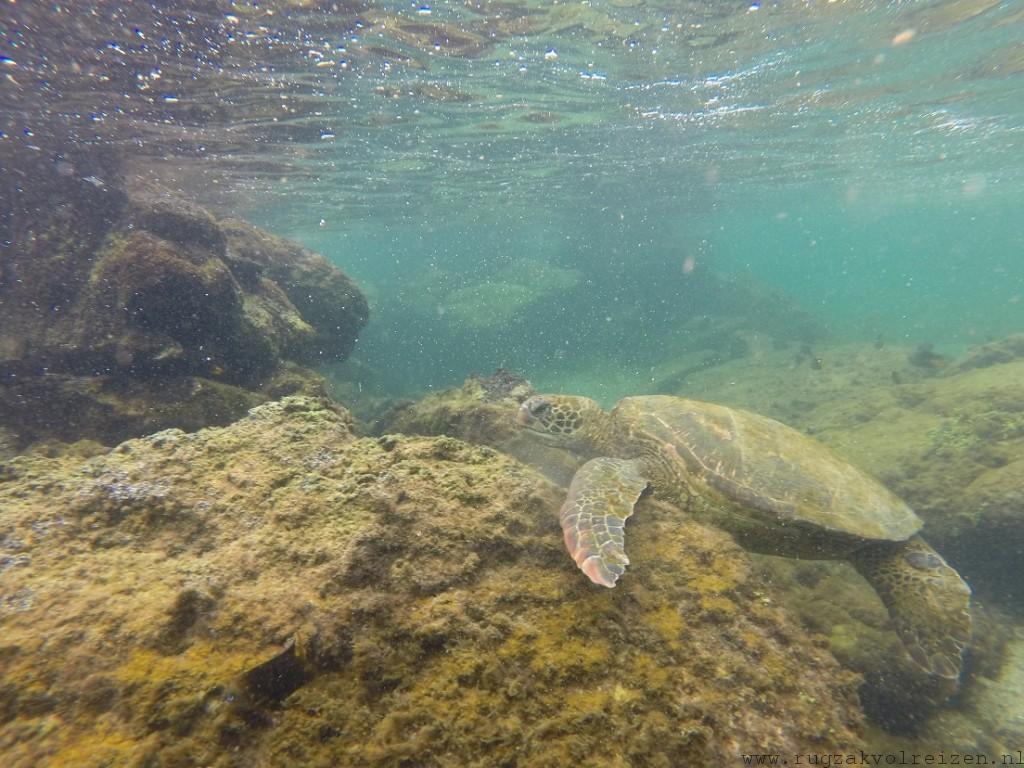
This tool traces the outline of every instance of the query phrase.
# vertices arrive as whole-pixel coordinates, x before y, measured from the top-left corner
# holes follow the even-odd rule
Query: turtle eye
[[[543,398],[538,396],[534,396],[523,402],[519,409],[517,416],[517,422],[523,426],[532,426],[545,425],[548,420],[551,409],[551,403]]]
[[[538,397],[537,398],[533,398],[526,403],[527,408],[532,416],[537,417],[551,410],[551,404],[548,400]]]

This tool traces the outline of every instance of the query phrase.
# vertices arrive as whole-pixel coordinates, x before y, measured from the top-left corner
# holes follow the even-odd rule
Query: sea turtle
[[[775,420],[743,410],[672,396],[640,396],[621,399],[609,414],[589,398],[561,395],[534,395],[521,404],[517,422],[543,441],[591,458],[575,473],[560,514],[566,547],[581,570],[595,583],[613,588],[629,563],[624,548],[624,524],[642,493],[650,487],[656,495],[730,532],[740,544],[751,551],[809,559],[845,559],[852,563],[880,595],[914,664],[947,690],[955,690],[960,675],[963,651],[971,635],[970,590],[955,570],[917,534],[923,523],[905,503],[876,481],[816,441]]]

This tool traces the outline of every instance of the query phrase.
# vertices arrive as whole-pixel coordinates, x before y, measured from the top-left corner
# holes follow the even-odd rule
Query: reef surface
[[[565,555],[555,513],[562,493],[543,476],[497,451],[449,437],[355,437],[346,411],[321,399],[297,396],[259,406],[231,426],[188,434],[174,429],[126,442],[91,458],[22,456],[0,467],[0,674],[0,749],[11,766],[347,765],[356,766],[662,766],[731,764],[744,752],[836,751],[852,746],[862,725],[854,675],[838,666],[822,637],[807,633],[779,608],[747,557],[726,535],[681,518],[676,510],[645,500],[631,525],[631,576],[613,591],[589,584]]]

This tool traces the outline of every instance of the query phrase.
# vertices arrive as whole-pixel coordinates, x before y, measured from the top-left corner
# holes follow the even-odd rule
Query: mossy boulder
[[[239,219],[225,219],[219,223],[226,241],[225,260],[243,287],[254,295],[265,294],[275,302],[290,306],[302,320],[309,324],[309,334],[287,347],[289,359],[308,365],[344,360],[352,350],[358,334],[368,319],[368,305],[361,291],[348,277],[318,254],[282,238],[275,236]]]
[[[722,765],[747,752],[835,751],[851,747],[860,726],[854,676],[841,669],[824,646],[772,605],[771,589],[751,572],[748,558],[724,535],[684,520],[672,509],[645,501],[630,536],[635,565],[617,590],[600,589],[583,580],[564,553],[555,513],[563,492],[533,471],[493,450],[448,437],[354,437],[348,414],[320,399],[292,397],[258,407],[236,424],[189,434],[170,429],[89,458],[16,458],[0,472],[0,584],[0,748],[11,766],[110,765],[541,766]]]
[[[380,431],[427,435],[447,435],[471,442],[501,447],[516,439],[518,432],[515,421],[516,411],[521,403],[534,392],[532,385],[525,379],[511,372],[500,369],[489,377],[471,376],[461,386],[428,395],[420,400],[400,403],[380,420],[378,427]]]
[[[399,403],[372,425],[377,433],[396,432],[419,435],[445,435],[478,444],[491,446],[539,469],[551,480],[567,486],[579,464],[578,460],[565,451],[544,445],[526,435],[516,425],[516,414],[521,403],[535,391],[530,382],[515,373],[499,368],[489,376],[472,375],[461,386],[430,394],[417,401]]]
[[[167,414],[164,391],[188,389],[196,381],[250,407],[263,398],[264,385],[287,364],[307,365],[345,359],[367,319],[367,301],[349,279],[320,256],[238,221],[219,221],[208,212],[161,187],[140,182],[129,185],[89,183],[73,175],[61,176],[41,160],[28,178],[38,177],[37,187],[28,183],[2,225],[8,247],[0,277],[0,421],[19,435],[20,443],[57,436],[86,437],[110,443],[145,432],[153,423],[136,420],[133,412],[112,412],[108,425],[94,417],[111,403],[86,404],[94,419],[55,420],[51,412],[77,412],[90,391],[131,386],[138,398],[145,389],[152,407]],[[224,417],[203,422],[204,407],[191,412],[179,407],[180,420],[165,420],[161,426],[187,426],[225,423]],[[42,390],[53,398],[41,412],[28,407]],[[89,431],[73,434],[73,423],[88,424]],[[44,381],[51,376],[60,378],[67,388]],[[238,417],[238,409],[217,408]]]
[[[0,425],[0,461],[5,461],[17,455],[16,447],[17,441],[16,434]]]
[[[1011,334],[1009,336],[974,347],[957,362],[953,370],[959,372],[1017,361],[1024,359],[1024,334]]]

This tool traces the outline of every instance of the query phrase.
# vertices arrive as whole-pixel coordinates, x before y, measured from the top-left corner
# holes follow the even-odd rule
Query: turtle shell
[[[628,397],[619,402],[612,414],[635,438],[651,438],[661,443],[667,455],[684,463],[687,475],[695,477],[740,507],[753,508],[783,521],[801,521],[823,529],[873,540],[904,541],[920,529],[922,523],[908,505],[874,479],[830,451],[826,446],[775,420],[746,411],[705,402],[669,396]]]

